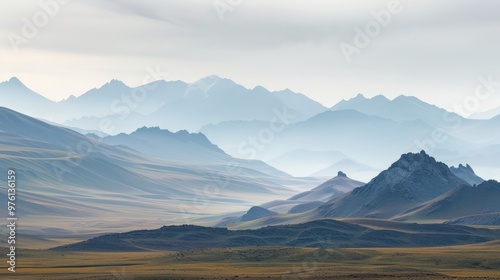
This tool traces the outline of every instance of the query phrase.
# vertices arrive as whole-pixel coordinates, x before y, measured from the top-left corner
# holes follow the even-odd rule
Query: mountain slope
[[[241,218],[242,223],[243,222],[250,221],[266,217],[273,216],[277,215],[277,213],[269,210],[262,207],[257,206],[253,206],[255,207],[251,207]]]
[[[473,113],[470,117],[470,118],[475,119],[490,119],[499,115],[500,115],[500,106],[496,108],[494,108],[485,112]]]
[[[113,80],[99,87],[90,90],[77,97],[72,96],[57,103],[59,119],[66,121],[66,125],[73,125],[85,129],[99,129],[99,123],[102,118],[115,118],[114,122],[116,126],[124,125],[131,120],[127,117],[132,113],[138,114],[139,116],[148,115],[156,111],[163,105],[167,103],[172,102],[183,97],[188,85],[181,81],[157,81],[136,87],[131,87],[118,80]],[[142,125],[146,124],[142,119]],[[92,121],[93,118],[97,118],[97,120]]]
[[[102,139],[103,142],[110,145],[121,145],[129,147],[151,157],[171,161],[180,161],[188,164],[223,165],[230,163],[238,167],[247,171],[254,170],[262,173],[276,176],[289,177],[289,175],[268,165],[263,162],[255,160],[246,160],[234,158],[230,156],[213,144],[201,133],[190,133],[184,130],[179,131],[175,133],[155,127],[149,128],[143,127],[130,134],[123,133],[113,136],[109,136]]]
[[[55,102],[52,101],[33,91],[24,85],[20,80],[15,77],[13,77],[7,81],[0,83],[0,106],[7,107],[20,112],[33,115],[40,117],[48,117],[55,107]]]
[[[23,195],[18,197],[19,203],[24,206],[18,211],[30,228],[24,232],[34,234],[56,234],[61,227],[74,233],[106,232],[111,227],[124,230],[140,227],[144,225],[184,223],[207,215],[247,209],[248,206],[262,203],[272,197],[279,199],[288,197],[296,193],[289,185],[299,186],[305,182],[296,178],[274,176],[240,166],[234,165],[230,162],[210,168],[202,164],[182,164],[178,162],[154,159],[124,146],[111,146],[92,137],[88,137],[68,129],[54,126],[6,108],[0,108],[0,168],[4,170],[14,168],[23,187]],[[1,186],[5,191],[5,178],[0,178]],[[5,202],[6,196],[1,196],[1,202]]]
[[[398,219],[405,220],[423,220],[440,219],[444,220],[455,219],[462,217],[469,216],[500,212],[500,183],[490,180],[482,183],[476,187],[466,186],[460,188],[447,193],[437,198],[415,208],[400,216]]]
[[[496,212],[494,213],[480,214],[467,216],[456,218],[450,220],[445,222],[446,224],[459,225],[481,225],[496,226],[500,226],[500,212]]]
[[[451,116],[463,119],[459,115],[447,112],[446,110],[422,101],[415,97],[401,95],[392,100],[390,100],[383,96],[379,95],[369,99],[360,94],[357,96],[349,100],[343,100],[332,107],[331,110],[345,110],[349,109],[358,111],[365,114],[391,119],[397,121],[408,121],[421,120],[429,124],[429,125],[438,126],[443,124],[443,118],[446,116]]]
[[[376,116],[370,116],[354,110],[341,110],[337,111],[326,111],[304,121],[288,124],[281,130],[271,133],[272,141],[263,142],[259,140],[259,133],[270,130],[271,124],[263,122],[228,122],[206,127],[200,131],[230,155],[245,158],[256,158],[272,164],[271,160],[294,151],[309,150],[313,149],[317,151],[340,151],[349,158],[355,160],[364,165],[376,167],[389,165],[395,157],[409,151],[417,151],[429,148],[435,156],[449,153],[446,151],[461,151],[470,150],[471,144],[460,139],[444,133],[440,142],[432,141],[432,137],[436,129],[423,121],[400,122]],[[283,161],[277,161],[282,169],[290,170],[296,170],[292,161],[286,169]],[[362,180],[369,180],[374,176],[356,177]],[[337,162],[338,160],[315,170],[317,171]],[[430,140],[433,146],[428,145]],[[323,156],[317,156],[321,160]]]
[[[324,248],[383,247],[417,247],[468,244],[490,241],[500,237],[500,230],[477,229],[463,226],[451,225],[414,225],[410,231],[384,230],[375,230],[370,228],[349,223],[332,220],[318,220],[313,222],[291,225],[272,226],[253,230],[229,230],[225,228],[210,228],[187,225],[179,226],[165,226],[161,228],[152,230],[144,230],[104,235],[82,242],[59,247],[52,249],[58,251],[113,251],[120,252],[162,250],[174,251],[201,248],[218,248],[256,246],[283,246]]]
[[[271,93],[277,97],[288,107],[296,111],[305,116],[313,116],[319,113],[324,112],[327,108],[315,101],[300,93],[296,93],[288,89],[274,92]]]
[[[448,167],[444,163],[438,162],[423,151],[417,154],[410,153],[402,155],[400,159],[364,186],[354,189],[353,191],[318,208],[317,213],[318,217],[366,217],[390,219],[399,215],[425,202],[433,199],[451,190],[457,189],[468,184],[467,182],[452,174]]]
[[[113,136],[104,137],[102,141],[110,145],[124,145],[139,151],[144,154],[159,158],[174,160],[201,162],[210,162],[214,163],[223,160],[228,160],[229,158],[226,154],[215,145],[210,142],[202,133],[190,133],[184,130],[175,133],[155,127],[148,128],[142,127],[130,134],[123,133]]]
[[[299,120],[310,116],[303,116],[297,111],[288,107],[277,97],[271,94],[267,91],[259,91],[261,90],[250,91],[228,79],[216,78],[211,86],[203,91],[196,95],[192,92],[185,98],[177,100],[163,106],[150,117],[155,123],[163,127],[173,130],[186,129],[190,131],[195,131],[200,129],[204,125],[217,123],[230,120],[263,120],[267,121],[275,117],[275,111],[284,109],[285,108]]]
[[[279,214],[294,213],[302,213],[318,207],[322,205],[326,202],[364,184],[364,183],[348,178],[346,174],[340,171],[339,171],[337,176],[323,183],[312,189],[293,196],[285,200],[276,200],[265,203],[259,206],[252,207],[243,217],[239,216],[229,216],[223,217],[214,224],[218,227],[237,226],[246,222],[268,217],[273,217]],[[249,213],[252,219],[242,218]]]
[[[288,199],[292,201],[321,201],[326,202],[344,193],[351,191],[355,188],[360,186],[364,184],[364,183],[348,178],[346,174],[340,171],[339,170],[337,176],[325,182],[313,189],[296,195]]]
[[[458,177],[466,181],[470,184],[473,185],[477,185],[483,183],[485,180],[475,174],[474,170],[472,168],[469,164],[465,164],[467,165],[465,166],[461,164],[460,163],[458,167],[451,166],[450,169],[451,172]]]
[[[335,173],[336,170],[342,170],[347,172],[355,177],[361,176],[365,177],[367,176],[372,178],[378,174],[377,170],[369,166],[363,164],[357,161],[350,159],[343,159],[325,168],[310,174],[310,176],[328,176]]]
[[[266,161],[269,164],[279,169],[294,175],[297,176],[308,176],[312,173],[329,166],[339,161],[349,159],[346,155],[338,151],[316,151],[301,149],[293,150],[277,157]],[[340,168],[333,171],[333,173],[318,175],[319,176],[324,176],[331,177],[339,170],[344,170]]]
[[[286,200],[280,200],[272,201],[262,204],[261,206],[267,209],[281,213],[285,213],[289,211],[294,207],[305,204],[308,204],[318,202],[324,203],[334,198],[338,197],[351,190],[364,184],[364,183],[352,179],[342,172],[339,171],[337,176],[332,178],[327,181],[308,191],[302,192],[289,198]]]
[[[290,121],[294,122],[305,119],[325,110],[325,107],[303,95],[287,90],[276,92],[271,92],[260,86],[250,90],[230,80],[214,76],[209,76],[192,83],[185,83],[181,81],[175,81],[169,82],[159,81],[135,88],[131,88],[118,81],[112,81],[100,88],[89,91],[77,98],[71,98],[59,103],[61,109],[68,113],[66,125],[79,127],[86,130],[99,129],[99,124],[103,118],[112,120],[118,132],[133,132],[137,127],[146,126],[158,126],[174,131],[182,130],[195,131],[208,124],[214,124],[225,121],[242,120],[250,121],[255,120],[270,121],[285,110],[294,117]],[[90,102],[97,106],[83,114],[82,109]]]

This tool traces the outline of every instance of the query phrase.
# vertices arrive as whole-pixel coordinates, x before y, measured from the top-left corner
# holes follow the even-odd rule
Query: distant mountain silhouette
[[[277,213],[258,206],[253,206],[241,217],[241,221],[244,222],[250,221],[258,219],[265,217],[273,216],[277,215]]]
[[[458,218],[455,218],[445,222],[446,224],[459,225],[479,225],[496,226],[500,226],[500,212],[494,212],[496,213],[491,213],[474,215],[466,216]]]
[[[500,115],[500,106],[484,112],[474,113],[470,116],[469,117],[469,118],[476,119],[490,119]]]
[[[320,202],[324,203],[330,200],[340,196],[364,184],[363,182],[357,181],[347,177],[347,175],[340,171],[337,176],[332,178],[312,189],[298,194],[286,200],[271,201],[262,205],[262,207],[278,212],[283,213],[289,212],[291,208],[304,204],[309,204],[315,202]],[[296,212],[300,207],[295,209]],[[309,206],[303,206],[304,208]]]
[[[312,189],[298,194],[291,197],[286,200],[276,200],[265,203],[258,207],[254,206],[242,217],[237,216],[225,217],[216,223],[217,227],[233,226],[238,223],[251,221],[263,218],[276,216],[277,214],[294,213],[301,213],[318,207],[329,201],[346,193],[364,184],[364,183],[349,178],[346,174],[339,170],[336,177],[332,178]],[[245,216],[252,217],[252,219],[244,218]]]
[[[189,148],[226,157],[228,161],[215,163],[193,161],[181,163],[177,161],[154,158],[123,145],[109,145],[96,135],[86,136],[69,129],[55,126],[0,106],[0,168],[4,170],[14,167],[22,180],[23,194],[17,198],[24,207],[18,211],[30,224],[30,232],[49,234],[57,232],[63,227],[77,233],[82,231],[101,232],[112,226],[128,229],[142,219],[137,213],[146,213],[153,223],[166,219],[171,223],[179,223],[188,217],[194,218],[222,212],[228,206],[256,204],[272,197],[279,199],[289,197],[297,192],[288,185],[310,185],[309,181],[291,177],[286,174],[257,161],[239,165],[208,141],[203,135],[184,132],[176,134],[156,129],[144,129],[137,132],[137,141],[152,139],[152,144],[164,138],[166,146],[173,139],[184,142],[177,147]],[[75,220],[83,217],[91,217],[96,224],[89,228],[75,227]],[[210,207],[203,207],[195,202],[201,196]],[[55,216],[49,221],[40,218],[48,215]],[[160,135],[151,138],[148,133]],[[259,166],[260,172],[251,166]],[[6,196],[1,199],[5,202]]]
[[[139,123],[148,126],[159,126],[175,131],[185,129],[191,131],[195,131],[208,124],[234,120],[271,120],[275,115],[275,111],[286,109],[295,116],[294,121],[303,120],[327,109],[317,102],[310,99],[304,95],[287,90],[276,92],[271,92],[260,86],[253,89],[248,89],[228,79],[213,76],[209,76],[190,84],[179,81],[168,82],[159,81],[136,88],[130,88],[117,81],[112,81],[100,88],[89,91],[77,98],[61,102],[64,108],[70,105],[80,108],[88,103],[99,103],[101,111],[91,113],[92,109],[78,119],[69,121],[64,124],[89,129],[97,129],[100,119],[105,116],[114,121],[121,131],[134,131],[137,127],[129,126],[123,116],[127,114],[127,119],[134,124]],[[134,92],[141,97],[137,100],[132,99],[133,104],[128,106],[123,100],[123,96],[133,96]]]
[[[500,179],[496,171],[500,154],[500,136],[497,132],[500,122],[500,116],[484,120],[468,119],[413,97],[401,95],[391,100],[381,95],[366,99],[362,94],[334,105],[330,110],[304,95],[287,89],[272,92],[259,85],[250,90],[230,80],[212,75],[191,83],[179,81],[156,81],[136,87],[129,86],[118,80],[113,80],[77,96],[73,96],[58,102],[54,102],[27,88],[16,77],[0,84],[0,105],[49,121],[58,123],[84,131],[100,131],[109,135],[134,132],[141,127],[159,127],[173,131],[186,130],[192,132],[202,132],[214,144],[233,157],[262,160],[279,169],[296,176],[332,176],[337,169],[343,169],[355,178],[368,181],[385,166],[391,163],[394,157],[409,151],[424,150],[450,164],[469,163],[475,167],[478,174],[486,178]],[[325,153],[342,153],[343,157],[335,157],[325,160]],[[300,168],[300,153],[304,161]]]
[[[226,165],[230,163],[237,165],[240,169],[252,174],[251,170],[266,174],[276,176],[289,177],[289,175],[258,160],[247,160],[234,158],[228,155],[215,145],[210,142],[202,133],[190,133],[184,130],[174,133],[167,130],[156,127],[143,127],[130,134],[123,133],[113,136],[102,137],[102,141],[110,145],[121,145],[129,147],[151,157],[171,161],[180,161],[186,164],[193,164]]]
[[[358,94],[356,97],[348,100],[344,100],[338,103],[330,109],[335,111],[352,109],[368,115],[377,116],[390,119],[397,121],[408,121],[421,120],[431,125],[440,125],[444,122],[443,118],[447,115],[448,111],[422,101],[415,97],[401,95],[392,100],[380,95],[374,97],[369,99],[364,97],[362,94]],[[462,118],[456,114],[451,114],[455,117]]]
[[[485,181],[485,180],[475,174],[474,170],[472,168],[469,164],[465,164],[467,165],[465,166],[461,164],[460,163],[458,167],[451,166],[450,169],[451,172],[460,178],[464,179],[466,181],[470,184],[472,185],[476,184],[476,185],[480,184]]]
[[[55,106],[55,102],[52,101],[26,87],[18,78],[14,77],[7,81],[0,83],[0,106],[9,108],[23,113],[46,118],[52,113],[54,113]]]

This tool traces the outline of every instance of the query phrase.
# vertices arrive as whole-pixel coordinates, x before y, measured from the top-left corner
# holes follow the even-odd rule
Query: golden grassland
[[[8,272],[4,263],[0,272],[0,279],[114,279],[118,280],[165,279],[500,279],[500,241],[461,246],[422,248],[325,249],[270,247],[256,247],[213,249],[205,249],[177,252],[92,253],[84,252],[58,252],[43,250],[19,250],[17,258],[16,273]]]

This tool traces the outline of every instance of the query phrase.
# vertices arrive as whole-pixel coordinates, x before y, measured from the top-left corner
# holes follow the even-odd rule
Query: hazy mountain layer
[[[88,137],[68,129],[54,126],[5,108],[0,108],[0,165],[3,170],[15,168],[19,184],[22,188],[22,195],[18,197],[20,206],[19,214],[30,227],[23,232],[27,234],[57,234],[63,232],[65,236],[77,233],[109,231],[109,228],[128,229],[159,224],[193,223],[196,219],[207,215],[248,209],[252,205],[260,204],[272,198],[280,199],[295,195],[298,189],[314,183],[304,180],[270,175],[233,162],[208,164],[192,162],[183,164],[178,161],[154,159],[125,146],[111,146],[92,137]],[[214,146],[206,142],[207,149],[220,153]],[[6,187],[5,178],[1,178],[4,191]],[[7,196],[1,196],[4,203]]]

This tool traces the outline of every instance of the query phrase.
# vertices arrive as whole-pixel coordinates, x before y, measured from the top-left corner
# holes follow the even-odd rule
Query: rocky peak
[[[250,221],[266,217],[274,216],[278,214],[275,212],[259,206],[252,206],[247,212],[247,213],[242,216],[241,221],[243,222]]]
[[[428,155],[424,150],[418,153],[411,153],[403,154],[398,161],[394,163],[386,170],[381,173],[367,184],[365,191],[369,189],[379,190],[384,189],[406,193],[405,195],[416,200],[424,200],[431,197],[435,197],[452,189],[465,185],[469,185],[467,181],[453,174],[446,164],[437,161],[432,157]]]
[[[451,166],[450,169],[451,172],[458,177],[466,181],[470,184],[472,185],[476,185],[480,184],[485,181],[481,177],[477,176],[471,166],[468,164],[465,165],[459,164],[458,167]]]

